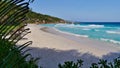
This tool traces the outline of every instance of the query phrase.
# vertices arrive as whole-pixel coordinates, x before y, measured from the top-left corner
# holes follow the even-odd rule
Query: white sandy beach
[[[109,60],[115,57],[118,57],[120,55],[119,51],[120,53],[120,45],[117,45],[110,43],[95,40],[82,37],[79,37],[62,33],[61,33],[57,31],[52,28],[41,27],[41,26],[33,24],[30,24],[26,27],[29,27],[31,29],[31,33],[24,37],[29,39],[27,40],[21,40],[20,44],[21,43],[22,43],[26,41],[33,41],[33,44],[28,47],[29,48],[34,50],[30,51],[30,53],[31,53],[33,57],[39,57],[41,58],[39,62],[37,63],[40,65],[44,68],[57,68],[57,66],[59,63],[63,63],[64,61],[71,60],[76,61],[74,60],[81,59],[82,59],[86,62],[84,63],[89,65],[84,66],[84,68],[86,67],[86,68],[90,65],[88,63],[97,62],[98,60],[98,58],[108,59]]]

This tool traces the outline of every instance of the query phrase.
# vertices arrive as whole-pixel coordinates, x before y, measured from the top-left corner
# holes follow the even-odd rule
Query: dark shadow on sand
[[[91,63],[96,62],[100,61],[99,60],[99,58],[94,56],[94,55],[88,53],[82,54],[78,52],[75,50],[67,50],[69,51],[65,50],[67,51],[59,50],[52,49],[46,48],[37,48],[29,47],[26,49],[32,49],[32,50],[28,52],[31,53],[33,57],[39,57],[40,59],[38,62],[38,64],[42,66],[44,68],[58,68],[58,64],[61,63],[61,64],[66,61],[77,61],[75,60],[80,59],[84,60],[84,64],[83,68],[89,68],[91,64]],[[111,61],[115,58],[119,56],[120,56],[120,53],[109,53],[111,54],[104,55],[102,59],[106,59]]]

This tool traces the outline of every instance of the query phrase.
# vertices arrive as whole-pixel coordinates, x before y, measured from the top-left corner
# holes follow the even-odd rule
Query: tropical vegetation
[[[29,42],[24,43],[21,45],[17,46],[18,41],[22,39],[23,37],[29,33],[30,33],[30,32],[28,28],[24,29],[24,28],[26,25],[27,24],[23,21],[26,20],[26,13],[30,12],[29,11],[29,7],[28,6],[31,1],[29,0],[30,1],[22,0],[0,0],[0,68],[38,68],[37,63],[36,65],[36,60],[38,59],[33,59],[35,58],[31,57],[31,55],[26,53],[28,50],[23,51],[23,49],[27,47],[28,45],[32,44],[32,41],[27,41]],[[29,56],[30,56],[29,60],[27,60],[25,59]]]
[[[55,17],[48,15],[37,13],[31,10],[27,13],[27,22],[31,23],[40,24],[54,23],[65,23],[65,20]]]
[[[120,57],[119,57],[115,59],[111,62],[109,62],[106,60],[100,59],[98,63],[92,63],[90,67],[87,68],[120,68]],[[64,64],[59,64],[58,67],[61,68],[83,68],[83,60],[79,59],[81,60],[77,60],[77,62],[69,61],[64,62]]]

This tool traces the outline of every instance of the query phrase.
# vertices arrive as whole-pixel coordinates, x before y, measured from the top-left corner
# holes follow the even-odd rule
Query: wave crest
[[[113,43],[118,44],[120,44],[120,41],[118,41],[110,39],[101,38],[100,40]]]
[[[79,37],[90,37],[87,35],[81,35],[68,32],[57,30],[59,29],[54,28],[55,30],[61,33],[67,34]]]
[[[103,25],[93,25],[95,24],[89,25],[81,25],[69,24],[56,24],[55,27],[67,27],[72,28],[76,27],[83,28],[103,28],[105,26]]]
[[[120,32],[116,31],[106,31],[107,33],[112,34],[120,34]]]

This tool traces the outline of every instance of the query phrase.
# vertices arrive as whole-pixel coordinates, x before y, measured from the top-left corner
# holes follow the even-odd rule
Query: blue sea
[[[93,39],[104,41],[117,44],[120,44],[120,23],[118,22],[82,22],[78,23],[80,22],[76,22],[73,24],[42,24],[42,26],[52,27],[64,32],[68,32],[70,34],[75,34],[73,35],[78,36],[87,37]]]

